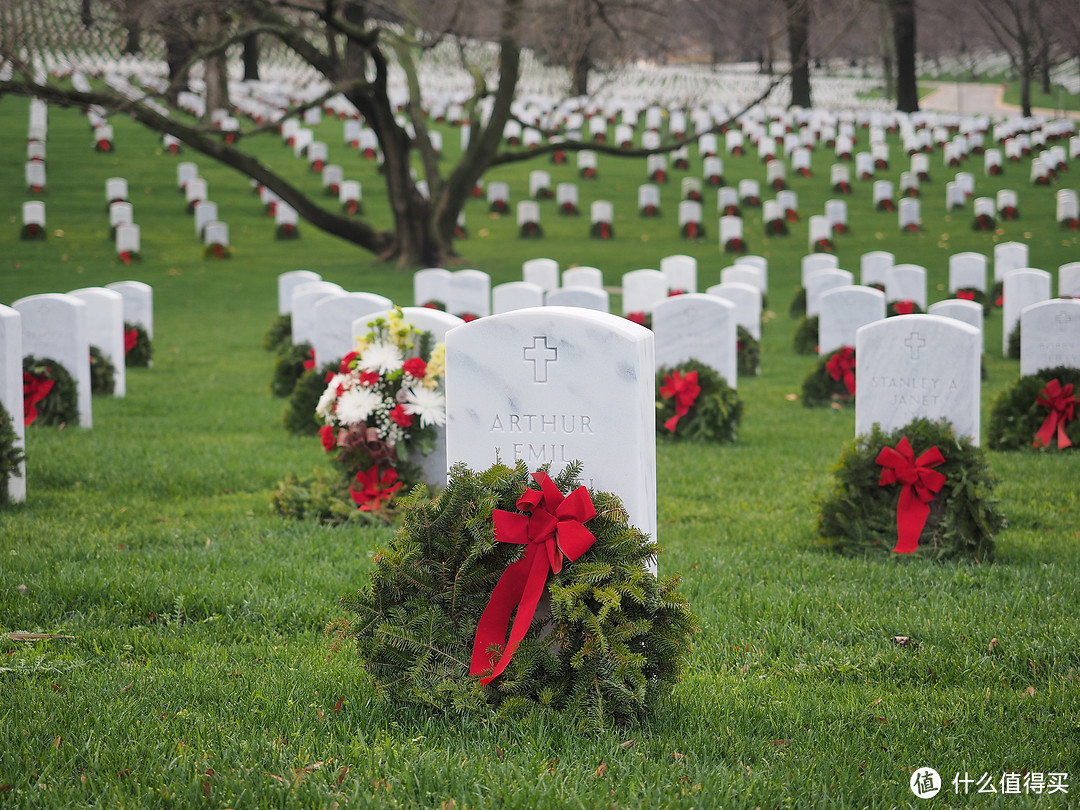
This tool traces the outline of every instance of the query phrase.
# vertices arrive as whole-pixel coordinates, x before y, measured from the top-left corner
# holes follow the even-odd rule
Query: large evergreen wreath
[[[46,395],[31,406],[26,412],[26,425],[35,424],[45,426],[74,426],[79,424],[77,383],[67,370],[58,362],[49,358],[37,358],[29,354],[23,359],[24,390],[39,383],[52,383]]]
[[[812,355],[817,353],[819,342],[819,316],[803,316],[797,323],[792,342],[794,352],[799,355]]]
[[[661,550],[630,523],[620,500],[610,493],[588,492],[597,515],[583,523],[596,541],[571,562],[568,556],[559,574],[548,570],[544,602],[502,674],[484,686],[469,668],[479,623],[507,566],[525,556],[523,544],[496,541],[494,510],[521,513],[519,498],[537,486],[522,462],[514,470],[498,464],[480,474],[456,464],[446,489],[434,500],[425,499],[418,488],[404,500],[403,524],[388,548],[377,551],[369,584],[342,602],[356,616],[331,624],[340,642],[355,641],[365,667],[391,700],[423,705],[439,711],[477,711],[490,703],[510,717],[547,709],[561,712],[570,726],[592,732],[638,720],[682,675],[697,625],[675,577],[658,580],[645,567]],[[562,493],[574,487],[581,466],[574,464],[553,479]]]
[[[884,466],[878,461],[885,447],[897,449],[905,437],[918,465],[936,446],[944,461],[927,463],[944,478],[938,491],[930,493],[929,512],[918,538],[917,551],[919,556],[935,559],[968,558],[983,562],[993,558],[994,534],[1004,526],[1004,519],[993,497],[994,484],[984,452],[967,438],[957,437],[950,424],[919,419],[886,435],[876,424],[870,434],[858,437],[845,447],[834,473],[834,489],[821,501],[817,525],[820,536],[830,541],[835,548],[852,553],[891,553],[898,542],[898,514],[907,485],[897,481],[882,485]]]
[[[292,338],[291,321],[291,315],[286,313],[277,315],[262,337],[262,346],[265,350],[280,352],[284,345],[290,343]]]
[[[338,371],[340,362],[333,362],[322,365],[322,368],[313,368],[302,373],[290,395],[283,416],[283,425],[289,433],[303,435],[316,435],[319,431],[320,423],[316,415],[315,410],[326,387],[328,378]]]
[[[126,367],[148,367],[152,359],[152,345],[146,329],[142,325],[124,322],[125,346],[125,356],[124,361]]]
[[[743,404],[736,390],[730,387],[722,376],[712,368],[694,359],[673,368],[660,368],[656,378],[657,403],[656,429],[659,436],[683,440],[714,442],[732,442],[736,440],[738,426],[741,419]]]
[[[820,358],[815,368],[807,375],[802,385],[802,404],[808,407],[823,407],[838,403],[844,405],[854,405],[855,365],[855,354],[852,346],[844,346]]]
[[[91,391],[92,395],[104,395],[109,396],[113,395],[115,388],[115,366],[104,354],[99,347],[91,345],[90,350],[90,369]]]
[[[0,506],[9,501],[9,480],[18,473],[20,464],[24,459],[22,448],[18,445],[16,432],[11,416],[0,403]]]
[[[998,395],[991,410],[988,428],[988,446],[995,450],[1013,450],[1038,449],[1057,451],[1059,447],[1056,424],[1051,432],[1051,439],[1045,446],[1040,441],[1040,449],[1034,446],[1036,436],[1046,423],[1052,408],[1039,403],[1039,399],[1047,400],[1043,392],[1056,379],[1063,394],[1071,385],[1073,398],[1080,392],[1080,370],[1066,367],[1057,367],[1040,371],[1034,375],[1021,377],[1008,389]],[[1064,431],[1073,448],[1080,447],[1080,406],[1073,405],[1073,417],[1065,421]]]
[[[313,349],[311,344],[305,341],[294,345],[287,339],[279,344],[270,385],[271,392],[275,397],[288,398],[295,389],[299,380],[306,371],[314,368]]]
[[[789,316],[793,319],[797,319],[802,317],[806,314],[807,294],[806,288],[799,286],[789,306]]]

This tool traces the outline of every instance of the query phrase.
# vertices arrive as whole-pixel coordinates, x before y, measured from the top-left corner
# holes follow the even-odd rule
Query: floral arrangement
[[[318,430],[324,450],[337,453],[337,464],[358,486],[351,489],[353,499],[362,510],[376,510],[405,482],[410,485],[423,479],[417,458],[432,452],[437,436],[436,428],[446,423],[444,384],[445,344],[432,344],[431,333],[421,332],[404,321],[401,309],[396,309],[385,319],[379,318],[369,324],[372,329],[342,361],[338,372],[330,377],[314,412],[323,425]]]
[[[657,373],[656,388],[658,394],[656,428],[659,436],[683,440],[718,442],[733,442],[737,437],[737,430],[742,412],[742,401],[721,375],[708,366],[695,360],[691,360],[673,369],[663,368]]]
[[[1004,526],[1005,521],[993,497],[994,484],[984,452],[965,437],[957,437],[950,424],[919,419],[886,435],[876,424],[871,433],[858,437],[845,448],[835,469],[833,489],[821,502],[817,525],[820,536],[830,542],[836,549],[850,553],[916,554],[932,559],[968,558],[978,562],[991,560],[994,549],[994,534]]]
[[[802,385],[802,404],[808,407],[820,407],[836,404],[854,404],[854,396],[856,388],[856,364],[854,347],[843,346],[819,359],[817,366],[807,376]]]
[[[142,325],[125,322],[124,327],[125,367],[148,367],[152,361],[152,345],[146,329]]]
[[[1036,375],[1020,377],[1012,386],[997,397],[991,410],[987,434],[990,450],[1016,450],[1031,449],[1046,452],[1053,452],[1080,447],[1080,420],[1076,417],[1080,409],[1080,370],[1066,367],[1058,367],[1039,371]]]
[[[634,527],[618,497],[578,486],[579,463],[550,478],[545,470],[533,474],[520,462],[514,470],[498,464],[480,473],[455,465],[446,489],[432,501],[415,492],[403,500],[402,526],[388,547],[377,552],[368,584],[341,603],[354,615],[331,623],[337,646],[354,645],[378,689],[390,700],[424,706],[437,712],[488,713],[495,707],[504,718],[557,711],[574,730],[593,733],[639,721],[682,676],[698,625],[674,577],[659,580],[646,566],[662,550]],[[542,595],[549,607],[536,610]]]
[[[0,506],[9,501],[8,481],[19,472],[20,465],[24,459],[24,454],[18,443],[18,439],[11,416],[0,403]]]
[[[79,421],[77,394],[77,383],[62,365],[49,358],[39,359],[31,355],[23,359],[24,424],[28,427],[34,423],[47,426],[77,425]]]

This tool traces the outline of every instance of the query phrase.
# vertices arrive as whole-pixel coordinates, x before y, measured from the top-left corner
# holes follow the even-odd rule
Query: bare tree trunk
[[[250,34],[243,39],[243,55],[244,81],[259,81],[259,56],[260,54],[258,34]]]
[[[1022,115],[1029,118],[1032,114],[1031,94],[1032,76],[1033,71],[1030,59],[1024,58],[1020,74],[1020,101],[1022,109]]]
[[[810,13],[809,0],[784,0],[787,13],[787,24],[788,42],[791,65],[791,106],[811,107],[809,40]]]
[[[204,77],[206,88],[206,114],[208,118],[216,109],[229,109],[227,65],[227,53],[222,50],[216,50],[204,59]],[[203,42],[217,42],[224,34],[222,19],[218,14],[211,12],[205,15],[202,22]]]
[[[885,98],[894,100],[896,91],[892,40],[889,34],[888,17],[883,6],[881,12],[881,34],[880,38],[882,66]]]
[[[897,111],[914,112],[919,110],[919,102],[916,71],[916,17],[914,0],[888,0],[892,18],[895,55],[897,70]]]

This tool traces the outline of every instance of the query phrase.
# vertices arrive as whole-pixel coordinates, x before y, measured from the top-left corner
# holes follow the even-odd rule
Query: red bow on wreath
[[[586,487],[580,486],[565,497],[544,471],[533,473],[532,478],[541,486],[541,490],[527,489],[517,500],[518,513],[497,509],[493,511],[495,539],[499,542],[527,545],[525,556],[508,566],[496,585],[478,624],[471,658],[470,675],[478,675],[490,669],[491,673],[480,680],[485,686],[504,671],[521,641],[528,631],[547,580],[549,570],[557,574],[562,570],[563,559],[573,562],[595,543],[596,537],[583,525],[597,514]],[[505,644],[497,662],[492,662],[491,646]],[[515,607],[516,612],[508,640],[505,632]]]
[[[962,289],[956,292],[956,298],[963,300],[974,301],[976,296],[976,292],[974,290]]]
[[[916,458],[906,436],[901,439],[896,448],[884,447],[876,458],[876,463],[883,467],[879,485],[885,486],[898,482],[903,484],[897,508],[898,541],[893,551],[897,553],[910,553],[917,550],[919,537],[925,525],[930,509],[929,504],[947,480],[945,475],[931,468],[941,465],[945,460],[939,449],[934,446]]]
[[[1080,400],[1073,396],[1074,387],[1071,383],[1062,387],[1058,379],[1053,379],[1045,386],[1036,400],[1036,404],[1050,409],[1050,412],[1037,432],[1033,444],[1034,448],[1048,447],[1056,428],[1057,434],[1057,445],[1060,450],[1071,446],[1071,442],[1066,433],[1066,424],[1074,418],[1076,405],[1080,404]]]
[[[124,331],[124,342],[125,356],[136,347],[138,340],[138,332],[137,328],[132,328]]]
[[[29,426],[37,419],[36,405],[44,399],[51,391],[55,383],[54,380],[24,372],[23,377],[24,409],[24,425]]]
[[[914,310],[914,302],[909,299],[895,301],[894,307],[897,314],[902,315],[913,314]]]
[[[373,465],[366,471],[360,471],[356,474],[355,481],[363,487],[358,491],[350,486],[350,495],[361,511],[373,511],[379,509],[383,501],[389,501],[397,490],[402,486],[402,482],[398,480],[396,470],[388,467],[380,476],[377,465]]]
[[[687,414],[696,401],[701,389],[698,383],[698,371],[692,371],[681,377],[677,369],[665,377],[664,383],[660,390],[662,399],[675,399],[675,415],[664,423],[665,428],[672,432],[676,430],[679,419]]]
[[[850,346],[844,346],[829,359],[825,368],[835,382],[842,379],[850,396],[855,394],[855,362],[854,349]]]

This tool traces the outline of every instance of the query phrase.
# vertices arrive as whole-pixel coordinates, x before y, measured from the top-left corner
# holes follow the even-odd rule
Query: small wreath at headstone
[[[47,233],[46,229],[43,225],[36,223],[29,223],[23,225],[20,232],[20,240],[28,240],[39,239],[43,240],[47,238]]]
[[[514,470],[499,464],[479,473],[455,464],[447,487],[432,501],[417,489],[405,499],[401,527],[388,547],[377,551],[368,584],[341,604],[355,615],[329,625],[338,646],[355,644],[365,668],[388,699],[441,712],[488,713],[494,706],[503,717],[518,718],[541,712],[558,712],[573,730],[592,733],[638,721],[681,679],[698,626],[675,577],[658,579],[645,567],[662,550],[630,522],[618,497],[576,486],[581,467],[576,462],[551,480],[544,471],[531,475],[522,462]],[[542,593],[515,588],[506,581],[526,569],[543,575],[547,571]],[[529,517],[549,513],[555,528],[548,555]],[[506,642],[510,611],[517,607],[515,623]]]
[[[146,330],[142,325],[125,322],[124,327],[125,353],[125,367],[148,367],[152,359],[152,343]]]
[[[887,316],[890,317],[898,315],[915,314],[922,314],[924,309],[916,302],[910,299],[903,299],[905,300],[892,301],[887,304]]]
[[[18,439],[11,416],[0,403],[0,505],[6,504],[10,497],[8,484],[11,478],[19,472],[20,465],[24,459],[24,453],[18,443]]]
[[[737,368],[739,376],[758,376],[760,372],[760,361],[761,355],[760,342],[750,334],[746,328],[740,325],[737,328]]]
[[[275,360],[273,375],[270,384],[270,388],[273,396],[283,398],[290,397],[304,373],[314,368],[315,363],[311,343],[305,342],[295,345],[290,342],[281,345]]]
[[[1052,452],[1080,447],[1080,403],[1076,394],[1080,391],[1080,368],[1057,367],[1040,371],[1034,375],[1020,377],[1012,386],[997,396],[991,409],[987,434],[989,449],[1007,451],[1031,449]]]
[[[295,240],[300,238],[300,231],[296,224],[290,223],[284,223],[277,226],[275,232],[275,238],[278,240]]]
[[[984,452],[965,437],[957,437],[950,424],[920,419],[886,434],[876,424],[870,434],[859,436],[845,447],[833,472],[833,490],[821,500],[816,530],[836,550],[854,554],[913,554],[935,560],[964,558],[982,562],[993,559],[995,535],[1006,523],[993,496],[994,483]]]
[[[1000,308],[1003,302],[1003,281],[999,280],[994,283],[990,294],[989,299],[993,307]]]
[[[432,299],[423,303],[421,306],[425,308],[434,309],[440,311],[446,311],[446,306],[445,302],[436,299]]]
[[[798,287],[789,307],[789,317],[796,319],[800,318],[806,314],[806,289],[801,286]]]
[[[989,300],[985,291],[972,287],[958,288],[953,294],[955,298],[974,302],[982,306],[984,317],[989,317],[991,308],[989,304]]]
[[[681,440],[716,442],[734,442],[737,438],[737,432],[742,413],[743,404],[736,390],[730,387],[724,378],[712,368],[696,360],[689,360],[673,369],[665,367],[660,369],[656,377],[656,429],[658,436]]]
[[[49,358],[39,358],[29,355],[23,358],[24,414],[25,425],[38,424],[44,426],[78,425],[79,419],[77,383],[67,370],[59,363]]]
[[[279,352],[284,344],[291,344],[292,335],[291,326],[291,315],[287,313],[277,315],[262,337],[262,347],[268,351]]]
[[[819,316],[803,316],[797,324],[793,335],[792,344],[795,353],[803,356],[816,354],[819,340]]]
[[[844,346],[821,357],[816,366],[805,378],[802,385],[802,404],[807,407],[823,407],[835,405],[854,405],[854,399],[856,380],[854,347]]]
[[[340,363],[329,362],[318,368],[306,369],[296,382],[283,413],[283,425],[289,433],[299,435],[317,435],[320,424],[315,414],[315,410],[326,388],[328,379],[338,370]]]
[[[1014,360],[1019,360],[1021,355],[1021,321],[1018,319],[1015,326],[1009,333],[1007,343],[1007,358]]]
[[[105,356],[98,346],[90,345],[90,371],[91,391],[92,395],[102,395],[111,396],[115,389],[115,367],[109,358]]]

